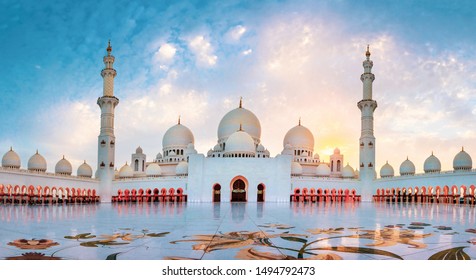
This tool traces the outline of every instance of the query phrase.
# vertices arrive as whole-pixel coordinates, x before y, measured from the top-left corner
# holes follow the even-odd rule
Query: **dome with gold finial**
[[[72,173],[72,167],[71,163],[68,160],[67,161],[63,155],[63,158],[58,161],[55,167],[55,173],[61,175],[71,175]]]
[[[5,153],[2,159],[2,167],[8,168],[19,169],[21,165],[21,161],[19,156],[18,155],[15,151],[14,152],[11,146],[10,149],[7,153]]]
[[[468,153],[464,151],[464,146],[461,151],[454,157],[453,163],[453,167],[455,171],[467,171],[472,169],[472,161],[471,157]]]
[[[78,167],[77,174],[78,177],[82,177],[91,178],[92,176],[92,169],[90,165],[86,163],[85,159],[84,162]]]
[[[46,172],[47,168],[47,164],[45,158],[41,155],[38,153],[38,149],[35,154],[29,159],[28,164],[28,170],[33,171],[42,172]]]
[[[256,144],[260,144],[261,130],[261,126],[259,121],[255,114],[247,109],[243,108],[242,103],[242,99],[240,99],[240,103],[238,108],[232,110],[226,114],[221,120],[219,124],[217,133],[218,139],[218,143],[222,143],[226,142],[229,137],[238,130],[239,126],[241,125],[243,130],[247,132],[252,138]]]
[[[132,178],[134,176],[134,172],[131,166],[128,165],[126,161],[125,165],[120,168],[119,173],[119,177],[122,178]]]
[[[432,154],[425,160],[424,165],[424,172],[427,173],[436,173],[441,171],[441,163],[439,159],[435,156],[434,155],[432,151]]]

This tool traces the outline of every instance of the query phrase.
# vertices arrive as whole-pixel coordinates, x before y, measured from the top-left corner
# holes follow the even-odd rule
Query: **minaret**
[[[366,56],[366,60],[363,61],[364,72],[361,76],[361,80],[363,83],[363,99],[357,103],[358,107],[361,111],[361,136],[359,141],[360,153],[360,173],[359,175],[362,182],[362,195],[364,199],[369,199],[371,198],[366,196],[371,194],[372,181],[374,180],[375,174],[375,148],[376,146],[374,134],[374,119],[373,115],[374,111],[377,107],[377,102],[372,99],[372,84],[375,79],[375,75],[371,71],[374,62],[370,60],[370,55],[369,46],[367,46]]]
[[[97,99],[97,103],[101,109],[101,122],[100,133],[98,137],[98,172],[97,172],[100,182],[99,194],[102,202],[110,202],[112,194],[112,182],[114,178],[115,150],[114,119],[114,110],[120,100],[114,96],[114,79],[116,75],[116,71],[113,67],[115,58],[111,55],[112,49],[109,41],[107,49],[107,54],[103,59],[105,67],[101,72],[101,76],[103,77],[103,96]]]

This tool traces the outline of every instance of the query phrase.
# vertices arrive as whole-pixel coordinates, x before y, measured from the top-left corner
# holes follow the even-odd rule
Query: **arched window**
[[[334,165],[333,161],[331,161],[331,172],[333,172],[333,169]]]
[[[339,159],[337,162],[337,172],[340,172],[341,170],[341,162]]]
[[[138,171],[139,162],[137,158],[134,163],[134,171]]]

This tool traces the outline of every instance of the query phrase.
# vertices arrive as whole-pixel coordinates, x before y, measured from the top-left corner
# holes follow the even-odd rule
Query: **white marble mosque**
[[[46,159],[37,151],[29,158],[25,169],[25,161],[11,148],[4,154],[0,171],[0,182],[3,193],[18,191],[24,193],[32,186],[33,192],[40,192],[49,186],[49,192],[70,192],[74,187],[78,192],[93,191],[99,195],[102,202],[109,202],[120,192],[137,192],[144,196],[153,195],[158,191],[186,196],[188,202],[246,201],[287,202],[296,193],[311,193],[349,190],[358,195],[365,201],[370,201],[377,190],[393,188],[426,187],[430,193],[438,188],[457,186],[458,191],[473,191],[476,172],[473,168],[471,156],[462,149],[454,157],[452,170],[442,172],[440,160],[433,153],[423,162],[425,174],[415,174],[415,165],[410,158],[401,163],[398,175],[388,162],[381,166],[378,178],[375,157],[377,149],[373,128],[373,112],[378,106],[372,95],[372,84],[375,78],[371,70],[373,65],[368,47],[363,63],[364,73],[360,76],[363,83],[363,99],[356,104],[361,111],[361,136],[359,140],[360,166],[344,165],[344,156],[337,147],[329,158],[321,158],[314,150],[315,139],[313,133],[300,122],[287,132],[283,140],[283,149],[281,153],[273,157],[261,141],[261,125],[256,115],[245,107],[241,98],[238,106],[223,116],[218,126],[217,144],[205,153],[196,151],[193,132],[180,120],[166,131],[162,141],[162,151],[154,156],[146,155],[140,146],[131,156],[130,164],[118,166],[115,157],[114,111],[120,100],[114,95],[114,79],[117,71],[112,67],[115,60],[110,43],[103,59],[105,66],[101,73],[104,82],[103,95],[96,100],[101,110],[101,126],[98,141],[98,165],[95,172],[86,161],[78,167],[75,174],[69,161],[63,155],[55,167],[55,173],[47,173]]]

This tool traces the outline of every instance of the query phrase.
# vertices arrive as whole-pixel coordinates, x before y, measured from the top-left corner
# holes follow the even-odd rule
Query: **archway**
[[[233,181],[232,186],[231,202],[246,202],[246,184],[244,180],[240,178]]]
[[[221,188],[220,184],[215,184],[213,187],[213,202],[220,202],[221,200]]]
[[[265,186],[263,184],[259,184],[257,187],[257,202],[264,202]]]

